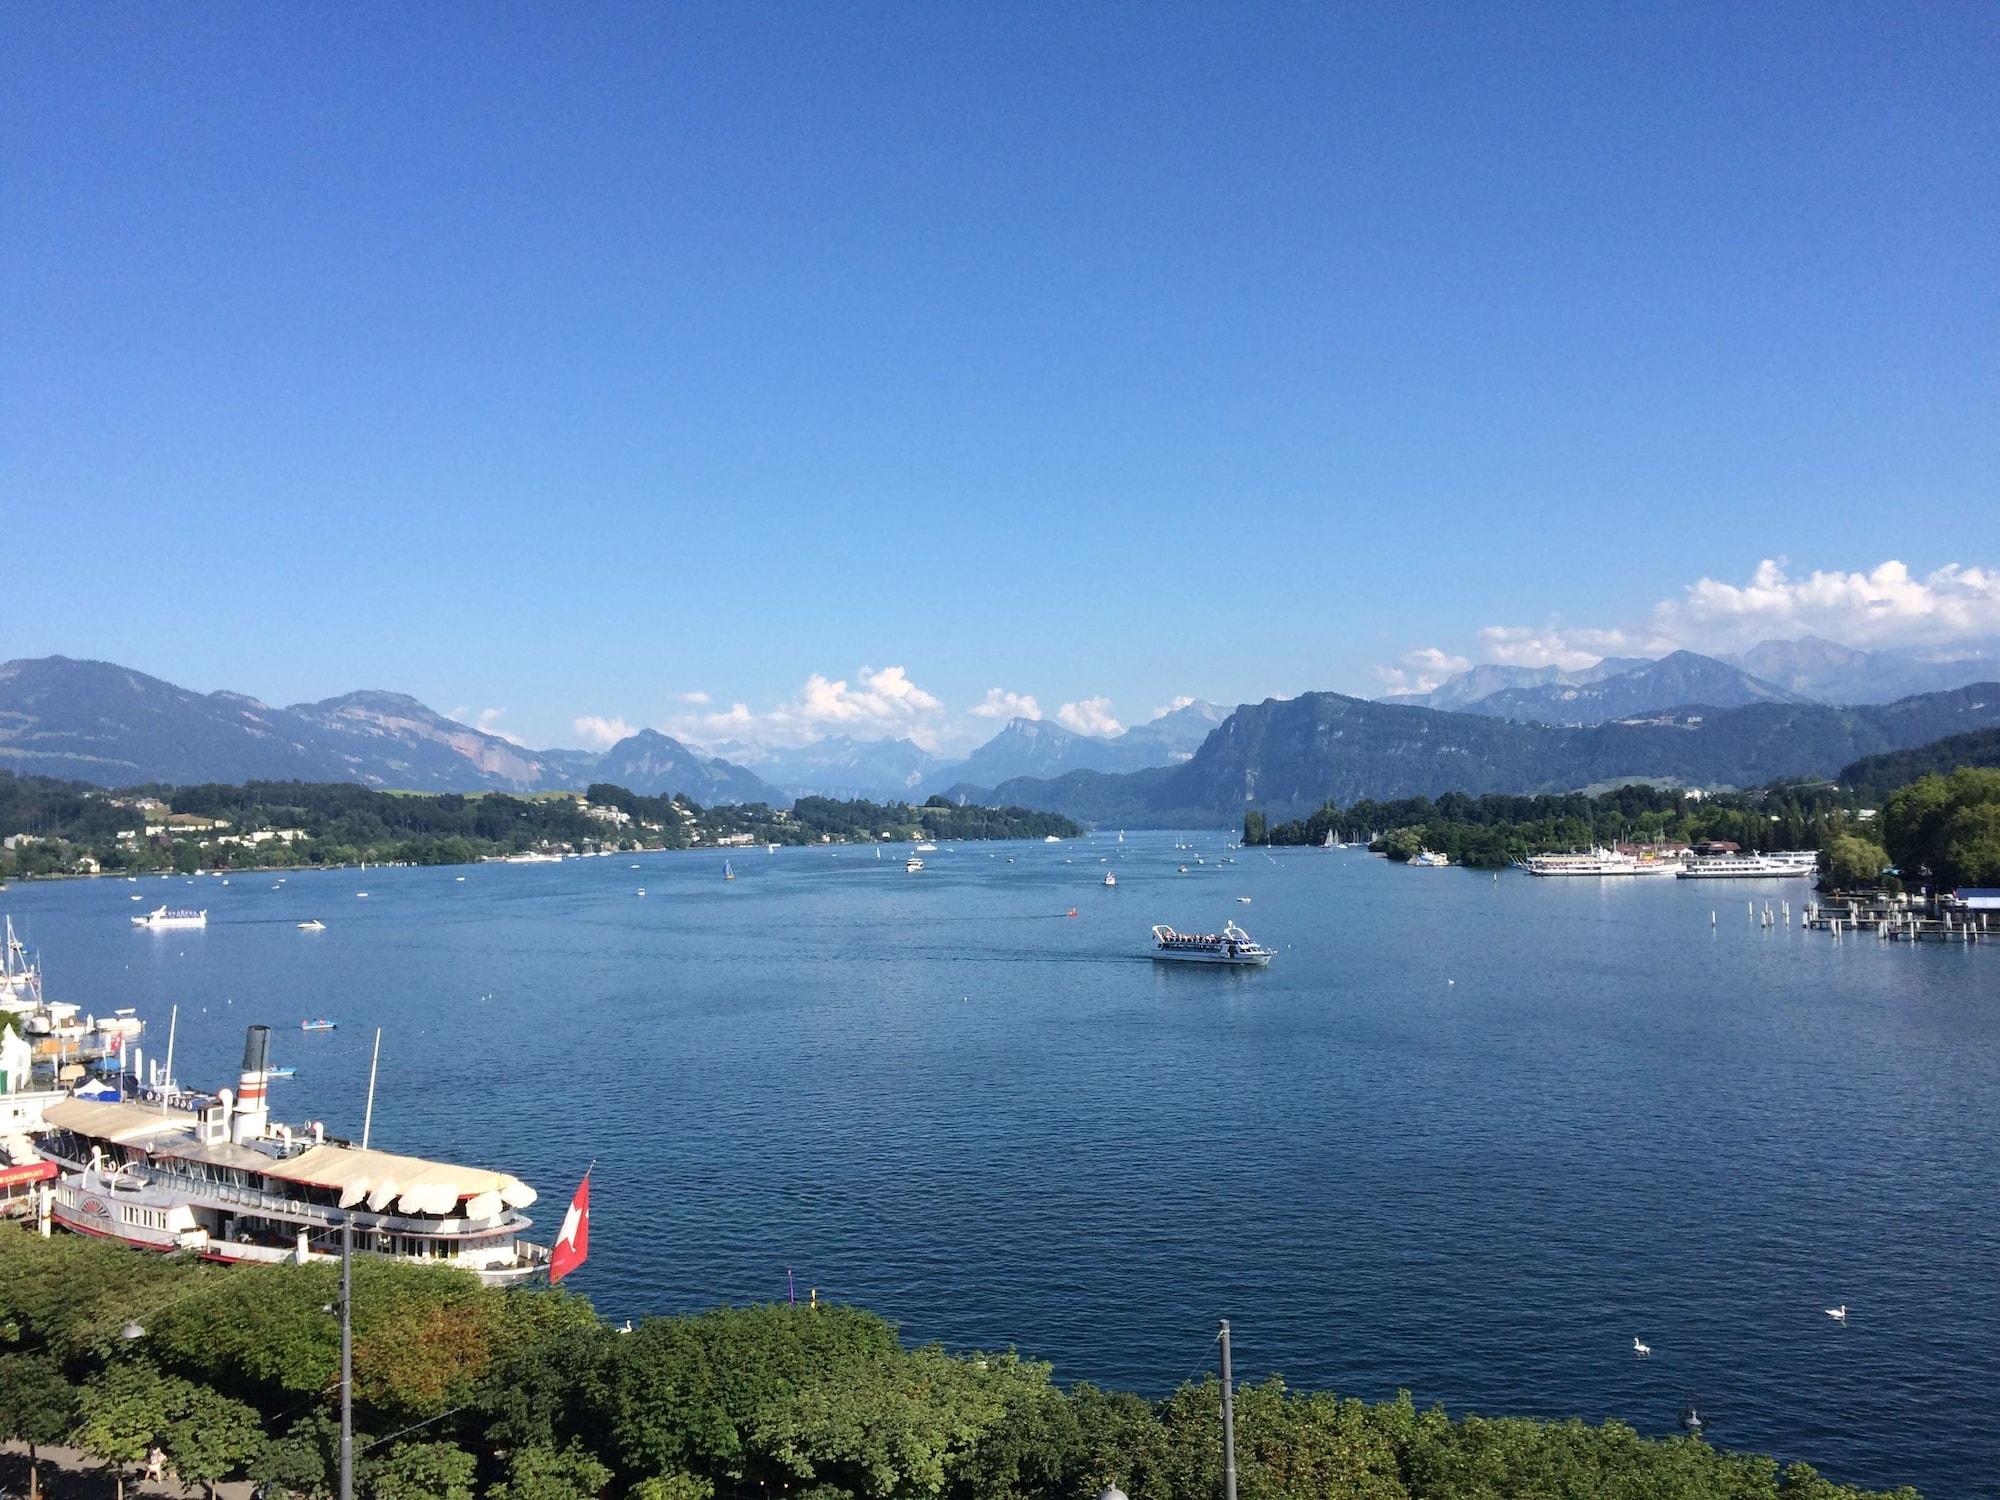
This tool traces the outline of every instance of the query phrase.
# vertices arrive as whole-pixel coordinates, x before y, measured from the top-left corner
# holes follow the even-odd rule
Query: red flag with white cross
[[[589,1196],[590,1176],[587,1170],[568,1207],[551,1253],[549,1276],[552,1285],[587,1260],[590,1215]]]

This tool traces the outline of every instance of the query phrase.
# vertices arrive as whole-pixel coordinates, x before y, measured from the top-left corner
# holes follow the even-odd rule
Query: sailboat
[[[1117,839],[1117,843],[1121,845],[1125,843],[1125,837],[1124,830],[1121,829],[1118,834]]]
[[[733,869],[729,861],[725,859],[724,874],[725,881],[732,881],[736,878],[734,874]]]
[[[1326,834],[1321,848],[1329,850],[1338,847],[1332,830],[1330,828]]]

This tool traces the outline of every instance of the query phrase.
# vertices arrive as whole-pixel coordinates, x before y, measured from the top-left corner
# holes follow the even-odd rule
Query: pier
[[[1833,896],[1807,904],[1803,911],[1803,926],[1829,932],[1835,936],[1871,934],[1886,942],[1939,942],[1969,944],[2000,942],[2000,922],[1992,911],[1969,909],[1948,897],[1928,898],[1905,895]]]

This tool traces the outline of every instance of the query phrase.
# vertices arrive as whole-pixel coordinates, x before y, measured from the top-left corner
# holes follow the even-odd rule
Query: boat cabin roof
[[[511,1174],[334,1143],[314,1144],[292,1156],[275,1156],[235,1142],[202,1143],[193,1135],[195,1120],[187,1111],[129,1102],[96,1102],[70,1098],[48,1106],[43,1117],[55,1128],[119,1145],[136,1145],[181,1158],[260,1173],[269,1179],[338,1190],[347,1205],[366,1197],[399,1200],[404,1211],[450,1215],[462,1200],[483,1199],[523,1209],[537,1200],[533,1189]]]

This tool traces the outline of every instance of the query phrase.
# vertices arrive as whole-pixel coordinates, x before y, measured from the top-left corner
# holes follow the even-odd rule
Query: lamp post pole
[[[340,1362],[339,1500],[353,1500],[352,1347],[351,1273],[352,1231],[351,1219],[344,1217],[341,1225]]]
[[[1224,1500],[1237,1500],[1237,1476],[1234,1440],[1230,1329],[1228,1320],[1221,1320],[1219,1333],[1222,1389],[1221,1402],[1224,1455]]]

